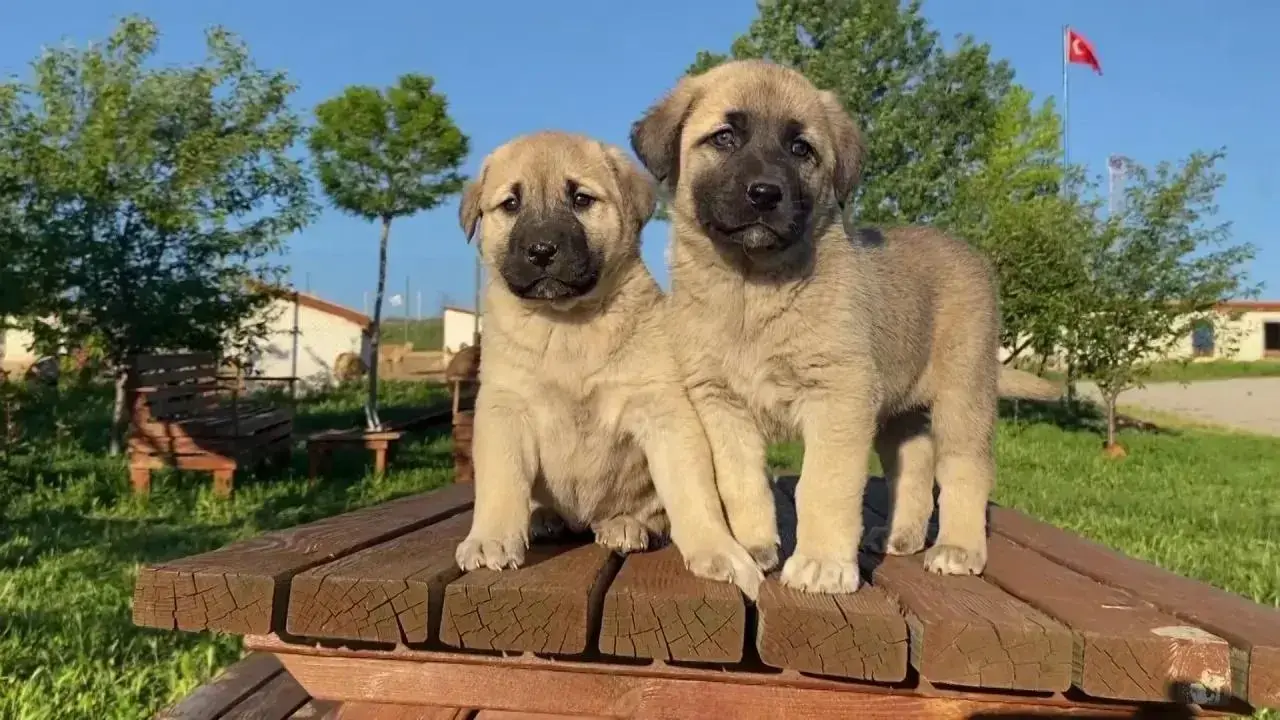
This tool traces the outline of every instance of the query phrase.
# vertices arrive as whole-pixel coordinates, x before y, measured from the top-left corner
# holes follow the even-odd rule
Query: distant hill
[[[390,317],[384,317],[382,321],[382,327],[381,338],[383,343],[396,344],[407,342],[413,343],[414,351],[429,350],[440,350],[443,346],[443,325],[442,318],[438,317],[405,320],[404,318]]]

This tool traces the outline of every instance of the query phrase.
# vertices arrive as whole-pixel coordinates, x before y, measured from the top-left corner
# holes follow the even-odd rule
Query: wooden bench
[[[313,480],[328,473],[334,451],[344,447],[362,447],[372,453],[375,472],[384,473],[394,454],[397,443],[408,433],[438,429],[450,422],[452,411],[447,407],[427,408],[400,421],[384,423],[385,429],[380,431],[371,431],[359,428],[328,430],[315,433],[308,437],[306,443],[308,457],[309,477]]]
[[[225,496],[231,493],[236,470],[271,458],[286,463],[291,453],[293,409],[249,401],[242,395],[246,382],[294,382],[294,378],[228,376],[220,373],[216,358],[210,353],[137,355],[130,359],[126,381],[126,401],[130,410],[128,449],[131,481],[135,493],[149,492],[151,470],[163,467],[209,471],[213,473],[215,493]]]
[[[956,717],[1184,717],[1251,712],[1252,707],[1280,707],[1280,612],[1135,560],[1007,508],[990,507],[990,563],[983,577],[945,577],[927,573],[917,557],[861,557],[869,585],[849,595],[809,595],[783,587],[771,576],[754,604],[729,585],[693,578],[672,546],[623,558],[581,540],[535,545],[519,571],[459,573],[452,554],[470,526],[473,488],[460,483],[140,570],[132,612],[138,625],[187,631],[215,630],[243,635],[248,648],[273,654],[310,697],[339,703],[380,703],[379,717],[416,717],[430,706],[615,718]],[[872,524],[885,516],[887,489],[873,480],[865,500]],[[778,482],[781,524],[794,517],[787,479]]]

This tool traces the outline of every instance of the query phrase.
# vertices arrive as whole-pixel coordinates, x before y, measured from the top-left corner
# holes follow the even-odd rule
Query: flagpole
[[[1062,55],[1061,59],[1062,69],[1062,85],[1063,89],[1062,98],[1063,102],[1062,117],[1063,170],[1064,174],[1062,187],[1065,195],[1066,192],[1066,178],[1069,162],[1069,93],[1068,58],[1069,54],[1068,25],[1062,25]]]

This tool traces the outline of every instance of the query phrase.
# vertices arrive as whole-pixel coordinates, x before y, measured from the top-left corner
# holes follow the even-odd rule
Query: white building
[[[253,357],[251,374],[272,377],[298,377],[303,386],[327,385],[334,382],[334,366],[339,355],[349,352],[359,354],[368,368],[370,361],[369,329],[372,319],[357,311],[303,292],[294,292],[274,301],[264,312],[270,318],[269,333],[258,353]]]
[[[478,318],[473,310],[465,309],[445,305],[442,309],[442,320],[443,350],[446,356],[450,356],[460,350],[464,345],[469,346],[473,344],[474,335],[477,330],[482,331],[483,327],[483,314]]]

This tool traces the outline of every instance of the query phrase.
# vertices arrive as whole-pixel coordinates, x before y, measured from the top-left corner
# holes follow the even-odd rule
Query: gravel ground
[[[1173,413],[1197,420],[1263,433],[1280,436],[1280,378],[1244,378],[1196,382],[1185,385],[1178,383],[1156,383],[1121,393],[1118,404],[1142,407],[1162,412]],[[1089,383],[1079,383],[1080,393],[1096,400],[1099,396],[1096,387]]]

